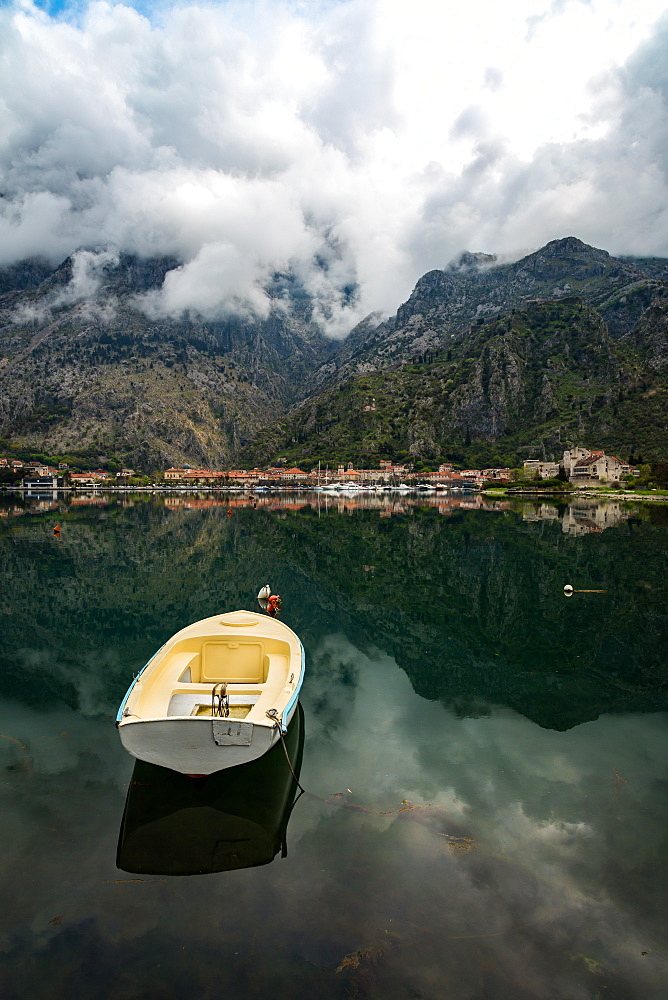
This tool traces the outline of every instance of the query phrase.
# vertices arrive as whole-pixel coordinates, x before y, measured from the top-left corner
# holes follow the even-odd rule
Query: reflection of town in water
[[[9,518],[29,514],[52,514],[56,512],[65,512],[79,508],[92,507],[104,508],[114,503],[118,506],[131,506],[133,502],[126,498],[116,499],[98,495],[79,495],[65,498],[65,495],[56,491],[49,491],[49,496],[25,496],[22,503],[13,502],[6,506],[0,507],[0,518]]]
[[[253,508],[278,514],[310,509],[325,513],[330,512],[353,514],[360,510],[377,511],[380,517],[386,518],[409,513],[412,508],[433,507],[444,517],[465,510],[499,512],[519,509],[516,501],[487,498],[478,493],[451,493],[402,495],[377,493],[349,494],[344,492],[328,494],[302,491],[291,493],[265,493],[233,494],[214,497],[208,492],[155,496],[151,499],[170,510],[188,511],[220,509],[230,512],[242,508]],[[525,522],[560,521],[564,533],[575,535],[598,533],[629,519],[634,511],[620,502],[581,498],[560,506],[546,502],[526,502],[521,504],[522,517]],[[53,491],[48,497],[24,497],[21,503],[13,502],[0,509],[0,516],[5,518],[29,514],[47,514],[91,506],[101,508],[111,505],[125,507],[146,501],[145,497],[134,499],[131,495],[117,496],[97,493],[79,494],[74,497]]]
[[[574,501],[561,508],[548,503],[524,503],[522,510],[524,521],[556,520],[561,522],[563,533],[578,535],[593,533],[598,533],[629,519],[634,512],[616,501],[601,502],[594,499],[583,498]]]
[[[384,517],[405,513],[412,507],[436,507],[441,514],[446,515],[458,509],[487,510],[509,509],[510,503],[486,500],[478,494],[454,496],[395,496],[379,494],[348,495],[344,493],[328,495],[315,493],[296,493],[292,494],[266,494],[234,497],[223,500],[214,499],[207,495],[175,496],[164,498],[164,505],[169,508],[192,509],[204,509],[217,506],[229,509],[248,507],[273,511],[295,511],[309,508],[325,512],[352,513],[357,510],[376,510]]]
[[[209,492],[196,492],[152,497],[153,501],[161,504],[167,509],[185,511],[206,510],[219,508],[230,512],[244,507],[279,513],[311,509],[324,512],[353,513],[359,510],[376,510],[382,518],[404,514],[416,507],[434,507],[442,515],[447,516],[458,510],[474,510],[501,511],[511,509],[509,501],[487,499],[476,493],[455,493],[433,495],[417,494],[409,495],[365,493],[361,494],[333,493],[301,492],[233,494],[213,497]],[[135,501],[131,496],[106,495],[95,492],[74,497],[55,491],[48,498],[25,496],[22,503],[14,503],[0,510],[0,516],[8,517],[31,513],[49,513],[88,506],[104,507],[111,504],[124,507],[133,506],[135,502],[145,502],[145,495]]]

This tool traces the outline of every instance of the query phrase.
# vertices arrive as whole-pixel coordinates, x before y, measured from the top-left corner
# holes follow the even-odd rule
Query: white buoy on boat
[[[574,590],[572,586],[573,585],[567,584],[565,585],[564,586],[564,592],[565,596],[569,597],[573,595]]]
[[[259,591],[257,597],[258,600],[268,599],[271,594],[271,589],[270,585],[264,585]]]

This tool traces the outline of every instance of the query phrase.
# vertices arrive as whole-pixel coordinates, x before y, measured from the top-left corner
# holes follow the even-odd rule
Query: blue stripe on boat
[[[301,652],[301,670],[299,682],[288,703],[282,714],[282,731],[287,733],[287,726],[286,721],[293,707],[299,696],[305,673],[305,653],[303,645],[298,636]]]
[[[152,661],[158,654],[161,651],[165,644],[162,645],[150,658],[145,664],[139,672],[133,679],[122,701],[117,713],[116,720],[117,725],[122,719],[124,709],[130,694],[136,682]]]

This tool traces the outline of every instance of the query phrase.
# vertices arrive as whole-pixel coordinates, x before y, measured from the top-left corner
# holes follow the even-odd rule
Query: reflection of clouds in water
[[[132,763],[121,751],[111,717],[102,722],[87,719],[60,704],[53,709],[34,710],[19,703],[0,702],[0,764],[3,776],[0,788],[3,817],[0,859],[5,900],[0,948],[10,952],[10,942],[29,941],[31,947],[44,947],[48,941],[99,908],[98,896],[104,877],[114,877],[113,857],[117,825]]]
[[[609,716],[562,733],[544,730],[504,709],[488,718],[458,720],[440,705],[415,698],[407,678],[384,653],[365,657],[341,637],[326,640],[328,658],[334,663],[337,643],[341,663],[355,662],[359,670],[353,699],[340,730],[315,733],[308,714],[308,741],[302,780],[311,789],[315,780],[322,795],[352,787],[352,799],[380,810],[390,809],[404,799],[445,809],[444,832],[461,830],[473,836],[487,857],[495,855],[521,867],[521,876],[540,880],[540,897],[523,916],[533,923],[547,922],[550,936],[567,940],[569,925],[619,963],[640,964],[633,974],[644,978],[648,968],[641,955],[656,935],[654,922],[663,918],[653,876],[648,876],[665,849],[666,806],[659,809],[656,784],[665,773],[666,732],[664,716]],[[410,822],[411,830],[417,829],[415,813],[406,813],[379,822],[384,826]],[[498,909],[498,901],[487,899],[491,912]],[[507,917],[516,923],[522,906]]]
[[[87,719],[64,708],[38,712],[18,705],[0,705],[0,730],[28,748],[0,740],[4,772],[3,872],[7,954],[12,969],[21,967],[23,993],[47,997],[50,976],[79,949],[92,950],[110,962],[151,968],[152,988],[170,991],[174,976],[189,975],[201,993],[216,986],[242,997],[265,989],[282,997],[282,982],[291,983],[289,996],[361,994],[393,997],[590,997],[596,994],[658,1000],[663,980],[657,949],[662,916],[656,894],[665,850],[666,807],[657,798],[657,784],[664,776],[665,742],[661,716],[606,717],[563,733],[547,731],[505,710],[488,718],[458,719],[440,705],[416,698],[404,673],[382,652],[361,653],[342,636],[328,636],[311,659],[305,684],[306,738],[302,783],[321,799],[340,791],[345,797],[330,804],[306,795],[297,806],[288,833],[289,857],[262,868],[194,878],[133,882],[114,867],[116,840],[132,761],[121,749],[111,718]],[[39,981],[25,972],[25,955],[40,951]],[[417,805],[382,817],[373,813],[397,808],[404,798]],[[353,952],[362,952],[337,976],[333,971]],[[134,987],[150,996],[141,970]],[[98,995],[113,995],[119,984],[111,982]]]
[[[423,784],[419,750],[423,735],[423,721],[415,717],[415,712],[425,711],[437,721],[443,721],[443,710],[438,706],[417,699],[407,678],[390,656],[379,651],[364,655],[343,636],[330,636],[324,640],[315,655],[316,678],[309,669],[302,700],[309,711],[307,717],[307,744],[302,781],[309,789],[316,791],[313,782],[307,782],[312,765],[318,793],[324,795],[350,788],[375,809],[391,808],[410,793],[420,802],[433,801],[453,807],[452,797],[440,782]],[[341,671],[349,681],[342,687],[332,682]]]
[[[74,688],[78,708],[83,716],[94,716],[114,714],[117,706],[111,703],[109,697],[109,676],[118,674],[122,656],[121,649],[102,646],[89,650],[84,650],[72,655],[69,663],[59,659],[51,647],[39,648],[22,647],[16,650],[14,656],[17,666],[30,673],[33,684],[39,684],[39,671],[48,676],[49,688],[64,692]],[[132,678],[131,670],[126,666],[128,686]]]
[[[10,769],[11,777],[3,783],[4,790],[16,780],[35,781],[32,791],[46,790],[47,786],[39,784],[42,778],[64,775],[75,771],[84,780],[93,775],[100,782],[112,781],[120,788],[124,787],[127,768],[122,766],[126,761],[116,752],[118,740],[110,715],[103,722],[86,718],[61,704],[51,709],[42,708],[35,710],[19,703],[1,701],[0,706],[0,733],[5,737],[0,743],[0,760],[3,766]]]

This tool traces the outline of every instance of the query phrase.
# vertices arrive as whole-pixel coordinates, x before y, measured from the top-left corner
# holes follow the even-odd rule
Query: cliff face
[[[314,384],[320,386],[359,373],[392,366],[401,360],[414,359],[427,351],[440,350],[450,345],[450,340],[465,336],[471,325],[480,320],[488,320],[524,306],[531,299],[557,300],[577,296],[600,313],[611,336],[618,339],[628,333],[655,298],[665,295],[668,263],[655,258],[618,259],[573,237],[553,241],[534,253],[511,264],[500,266],[492,256],[466,253],[455,263],[443,270],[430,271],[418,281],[410,297],[390,320],[359,331],[345,343],[340,353],[336,372],[316,373]]]
[[[556,241],[515,263],[503,266],[484,254],[465,254],[446,270],[429,272],[420,279],[408,301],[385,324],[368,320],[353,332],[334,359],[313,374],[310,398],[245,450],[248,457],[269,460],[280,454],[292,461],[303,455],[316,462],[349,459],[364,466],[383,458],[431,462],[447,459],[473,465],[515,465],[527,456],[560,455],[565,447],[591,440],[608,449],[658,460],[668,451],[666,345],[668,286],[661,278],[668,264],[655,258],[619,260],[572,237]]]
[[[638,363],[647,367],[651,372],[664,375],[668,373],[668,297],[656,300],[647,310],[638,323],[626,339],[627,346],[637,352]]]
[[[303,402],[287,420],[247,448],[248,457],[269,460],[278,453],[293,461],[299,455],[325,463],[347,458],[362,466],[375,465],[380,458],[434,462],[447,459],[475,466],[517,466],[525,457],[559,456],[565,448],[590,440],[625,455],[641,452],[646,460],[659,459],[668,449],[666,354],[666,307],[657,304],[626,337],[616,342],[609,335],[601,315],[577,297],[549,302],[535,302],[488,322],[481,319],[463,337],[452,339],[447,350],[426,352],[417,361],[355,375]]]
[[[198,317],[151,320],[135,306],[135,296],[159,287],[175,261],[168,259],[145,260],[123,255],[105,267],[95,299],[78,295],[71,258],[32,288],[30,284],[41,272],[4,269],[6,281],[14,280],[15,287],[0,297],[0,436],[50,454],[78,452],[101,457],[118,456],[137,467],[148,469],[178,462],[213,465],[229,462],[239,445],[293,402],[305,378],[326,357],[330,347],[310,321],[309,306],[289,278],[276,277],[271,293],[277,304],[265,321],[234,318],[208,323]],[[286,290],[294,292],[292,308],[284,308]]]

